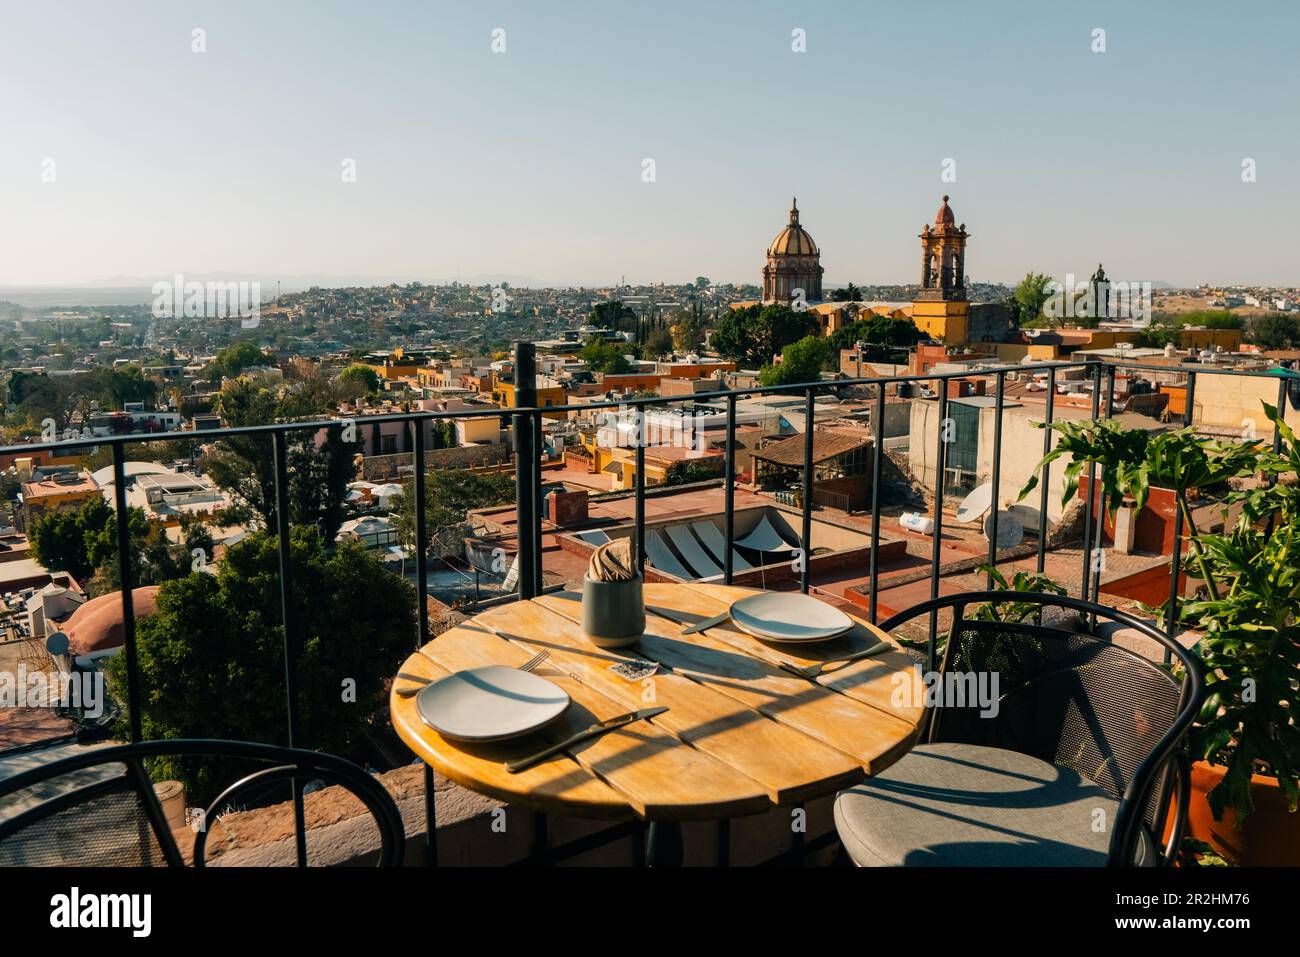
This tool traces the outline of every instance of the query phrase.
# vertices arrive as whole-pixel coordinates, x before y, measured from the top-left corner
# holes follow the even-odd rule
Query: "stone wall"
[[[510,447],[504,443],[483,444],[425,451],[426,469],[462,469],[494,467],[509,464],[511,459]],[[396,478],[399,474],[399,467],[413,465],[413,457],[410,453],[366,456],[359,467],[359,476],[362,480],[375,482]]]

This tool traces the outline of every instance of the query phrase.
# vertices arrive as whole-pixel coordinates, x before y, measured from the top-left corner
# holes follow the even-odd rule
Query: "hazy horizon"
[[[364,7],[339,3],[141,3],[121,10],[83,1],[47,8],[5,2],[0,57],[7,148],[0,156],[0,287],[73,289],[191,275],[308,277],[324,286],[366,276],[435,283],[461,277],[521,277],[546,286],[681,283],[703,274],[718,282],[757,283],[766,246],[784,224],[791,194],[798,193],[803,222],[820,247],[828,283],[898,284],[918,281],[918,234],[945,194],[971,234],[966,271],[972,281],[1014,283],[1028,271],[1088,276],[1100,260],[1114,279],[1176,284],[1300,285],[1288,236],[1300,208],[1294,165],[1300,137],[1292,117],[1300,68],[1293,51],[1300,10],[1280,2],[1252,5],[1248,14],[1206,3],[1092,3],[1081,9],[1047,9],[1020,1],[978,7],[954,2],[875,8],[845,2],[622,6],[594,3],[433,5],[394,1]],[[806,52],[793,52],[792,30],[804,30]],[[1096,28],[1105,29],[1105,53],[1092,52]],[[1244,161],[1254,161],[1257,180],[1243,183]],[[955,161],[956,181],[942,179],[946,159]],[[654,182],[642,180],[645,159],[654,159]],[[343,181],[346,161],[355,161],[355,182]]]

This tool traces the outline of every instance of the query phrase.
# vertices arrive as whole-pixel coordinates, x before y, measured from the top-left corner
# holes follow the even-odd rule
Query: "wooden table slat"
[[[630,818],[633,811],[624,797],[569,757],[543,763],[518,774],[509,774],[502,765],[507,759],[546,747],[547,740],[536,733],[507,743],[469,745],[445,739],[419,718],[415,697],[401,697],[395,693],[397,689],[411,687],[413,682],[396,679],[390,697],[390,709],[395,730],[405,743],[423,760],[430,763],[452,781],[499,800],[530,803],[541,809],[598,818]],[[415,653],[405,661],[400,670],[438,680],[452,673],[423,654]]]
[[[524,738],[479,746],[445,740],[419,718],[415,698],[390,697],[394,728],[415,753],[452,780],[496,798],[551,812],[590,817],[640,817],[650,820],[702,820],[740,816],[829,794],[889,766],[913,745],[921,712],[896,700],[899,681],[919,682],[910,657],[898,651],[831,669],[815,683],[777,668],[778,660],[804,664],[873,643],[879,633],[861,621],[850,635],[815,646],[769,646],[726,625],[684,637],[682,629],[723,609],[751,590],[715,584],[646,584],[647,633],[628,649],[597,649],[582,632],[580,594],[562,592],[494,607],[437,637],[404,663],[401,670],[434,678],[485,665],[519,666],[541,647],[551,650],[546,677],[569,693],[572,704],[556,721]],[[658,705],[670,709],[661,715],[609,732],[515,776],[502,766],[614,715]],[[636,656],[658,662],[661,671],[643,682],[633,683],[610,671],[610,664]]]
[[[647,632],[630,650],[658,662],[704,686],[761,713],[853,758],[868,773],[879,773],[911,747],[913,726],[880,710],[783,671],[762,658],[747,654],[714,636],[713,630],[682,637],[682,625],[654,613],[655,599],[647,593]],[[580,614],[580,595],[561,591],[546,596],[552,607],[566,608],[569,616]],[[650,588],[672,589],[671,585]]]
[[[570,748],[570,756],[621,794],[638,815],[648,819],[695,819],[738,816],[761,811],[771,805],[766,793],[757,783],[705,754],[685,746],[654,721],[640,721]],[[420,650],[452,672],[492,664],[520,665],[532,655],[517,643],[499,637],[492,631],[499,625],[504,634],[545,634],[551,613],[530,601],[489,610],[443,634]],[[547,675],[547,679],[566,690],[573,702],[563,715],[536,734],[552,741],[559,741],[598,722],[632,710],[572,677]],[[511,757],[522,757],[536,750],[513,741],[502,744],[512,750]]]
[[[574,670],[575,677],[619,702],[628,709],[661,705],[671,709],[654,721],[690,745],[717,758],[764,786],[773,804],[791,804],[856,783],[865,775],[859,762],[787,725],[772,720],[764,714],[683,674],[662,670],[651,678],[635,684],[611,672],[609,666],[641,655],[638,645],[627,649],[598,649],[583,637],[576,597],[566,592],[539,597],[535,603],[554,611],[554,622],[547,627],[545,640],[524,634],[519,638],[531,648],[549,647],[552,661]]]
[[[924,715],[922,685],[915,672],[915,659],[901,649],[862,660],[834,665],[816,679],[821,685],[916,725]],[[852,614],[856,626],[849,634],[831,641],[803,645],[789,644],[776,647],[758,640],[729,624],[710,630],[712,634],[747,653],[773,663],[782,660],[798,665],[806,665],[866,648],[882,640],[897,645],[892,637]],[[692,611],[705,617],[713,617],[752,589],[689,582],[685,589],[705,598],[705,604],[689,603]],[[648,585],[646,599],[648,604],[661,586]],[[690,601],[679,597],[675,601],[679,608]],[[903,680],[912,686],[903,692],[899,685]]]

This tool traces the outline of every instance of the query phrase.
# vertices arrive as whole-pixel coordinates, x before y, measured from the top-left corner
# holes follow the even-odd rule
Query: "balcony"
[[[0,731],[0,787],[29,781],[0,814],[0,850],[10,863],[83,863],[79,840],[131,845],[138,860],[215,866],[400,862],[407,864],[863,864],[879,834],[855,837],[847,800],[879,801],[864,785],[953,735],[982,755],[987,728],[925,701],[869,756],[847,716],[838,730],[805,715],[838,700],[848,714],[894,720],[909,707],[889,702],[889,679],[955,668],[1010,675],[1009,657],[982,659],[981,642],[1012,642],[1018,664],[1038,656],[1040,681],[1048,638],[1070,648],[1063,670],[1147,690],[1118,704],[1088,678],[1063,693],[1066,710],[1109,699],[1109,717],[1017,716],[998,748],[1066,771],[1116,812],[1113,828],[1075,864],[1160,852],[1166,829],[1177,839],[1187,823],[1167,809],[1191,805],[1192,830],[1207,827],[1207,784],[1188,771],[1186,736],[1205,677],[1224,674],[1212,638],[1235,623],[1207,585],[1208,566],[1232,561],[1195,543],[1236,526],[1281,534],[1267,497],[1285,498],[1288,380],[1257,372],[1090,361],[1045,363],[566,406],[540,406],[520,373],[509,412],[474,407],[205,431],[202,438],[264,448],[263,528],[160,586],[159,616],[174,623],[184,587],[212,593],[257,621],[186,621],[231,662],[225,678],[163,641],[154,623],[141,630],[138,548],[129,523],[114,523],[115,615],[119,656],[97,660],[82,647],[19,636],[0,646],[0,671],[107,676],[114,716],[87,718],[86,708],[12,709]],[[493,629],[511,667],[545,645],[578,712],[602,718],[627,695],[594,665],[618,658],[581,644],[583,576],[597,548],[626,541],[652,617],[638,652],[658,667],[671,716],[648,719],[643,752],[567,751],[584,800],[555,798],[554,781],[539,775],[536,791],[458,756],[450,738],[427,742],[399,720],[404,682],[437,680],[472,664],[477,634]],[[396,562],[360,557],[293,518],[311,456],[295,438],[336,435],[350,425],[409,441],[410,546]],[[723,476],[675,483],[647,468],[645,443],[627,450],[632,488],[569,484],[563,452],[542,461],[546,431],[558,417],[616,408],[635,419],[677,402],[721,407]],[[1276,404],[1280,420],[1212,446],[1210,460],[1238,457],[1231,481],[1207,472],[1191,506],[1177,488],[1134,490],[1079,438],[1100,421],[1134,432],[1175,434],[1180,424],[1130,411],[1126,388],[1147,374],[1179,391],[1182,424],[1221,437],[1223,409],[1198,405],[1197,396],[1251,391]],[[813,596],[852,621],[852,641],[884,640],[888,675],[863,656],[842,679],[799,675],[833,654],[688,629],[744,593]],[[511,503],[472,510],[451,529],[430,526],[427,423],[503,417],[511,420],[512,454],[486,471],[514,478]],[[113,805],[25,838],[2,827],[43,803],[110,778],[152,783],[143,808]],[[693,816],[701,797],[668,807],[627,769],[680,747],[694,755],[681,772],[716,769],[717,808]],[[743,727],[825,752],[825,766],[800,785],[789,761],[752,768],[733,750]],[[758,395],[792,398],[803,430],[739,449],[737,406]],[[110,479],[116,515],[127,512],[130,434],[95,439],[114,453]],[[237,698],[243,683],[256,683],[256,715],[225,715],[218,699],[224,686]],[[543,608],[555,634],[506,629],[528,607]],[[334,658],[319,635],[340,627],[365,645]],[[69,756],[84,762],[69,779],[37,781],[41,769]],[[155,836],[146,855],[130,839],[144,828],[174,836],[177,860]],[[347,669],[374,655],[383,683],[356,681]],[[239,745],[226,740],[234,717],[265,731]],[[211,725],[177,702],[211,695]],[[918,836],[918,849],[884,863],[914,863],[935,849]],[[330,715],[369,709],[344,735]],[[1254,820],[1278,826],[1262,786]],[[55,443],[0,449],[0,454],[75,449]],[[1141,739],[1128,759],[1112,761],[1127,733]],[[990,756],[984,774],[1021,774]],[[1074,453],[1034,466],[1067,439]],[[976,375],[990,387],[975,397],[962,388]],[[531,349],[520,350],[515,369],[531,369]],[[348,587],[362,562],[364,590]],[[1062,757],[1072,746],[1090,765]]]

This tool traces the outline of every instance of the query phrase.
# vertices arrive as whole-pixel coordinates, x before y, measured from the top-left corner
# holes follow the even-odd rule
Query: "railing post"
[[[884,428],[886,405],[885,382],[879,382],[874,425],[873,469],[871,503],[871,548],[869,572],[870,577],[869,592],[869,617],[872,624],[877,622],[878,606],[879,564],[878,559],[880,524],[880,485],[882,480]]]
[[[645,410],[643,405],[637,404],[635,418],[636,425],[635,442],[635,475],[634,479],[635,497],[635,559],[638,572],[644,579],[644,571],[646,555],[645,544],[645,459],[646,433]]]
[[[292,613],[292,573],[289,504],[285,432],[278,430],[272,433],[275,474],[276,509],[275,514],[278,533],[280,582],[287,717],[288,747],[297,747],[298,713],[296,666],[297,641],[295,617]],[[295,777],[292,782],[295,822],[295,838],[298,866],[307,866],[305,819],[300,780]]]
[[[801,538],[802,557],[800,575],[801,592],[807,594],[810,589],[811,533],[811,520],[813,485],[813,454],[815,409],[814,388],[810,386],[807,390],[805,401],[805,435],[802,492],[802,515]]]
[[[413,442],[415,465],[414,486],[415,532],[417,549],[416,554],[417,597],[418,605],[417,611],[418,633],[416,648],[420,647],[429,639],[427,553],[425,457],[424,421],[418,419],[409,423],[414,432]]]
[[[1099,601],[1102,563],[1098,561],[1102,552],[1104,526],[1107,518],[1108,506],[1104,487],[1098,492],[1098,511],[1094,541],[1092,542],[1091,561],[1096,565],[1093,576],[1091,597],[1084,595],[1083,597],[1095,603]],[[1107,387],[1105,403],[1105,420],[1111,420],[1114,412],[1114,397],[1116,380],[1115,367],[1107,364],[1105,380]],[[1092,618],[1095,624],[1095,613]]]
[[[114,491],[121,605],[123,618],[123,641],[127,675],[127,695],[129,714],[129,731],[132,744],[142,740],[142,718],[140,712],[140,697],[136,625],[133,602],[132,551],[126,491],[126,478],[124,468],[124,443],[118,442],[112,445],[113,459]]]
[[[536,580],[534,540],[534,529],[540,522],[539,484],[531,481],[538,451],[534,447],[535,432],[529,413],[516,411],[512,418],[516,461],[518,590],[521,599],[530,599],[536,596]],[[535,347],[533,343],[521,341],[516,343],[514,355],[515,409],[532,408],[536,401],[535,370]]]
[[[1282,432],[1280,425],[1285,417],[1286,404],[1288,399],[1288,379],[1284,377],[1280,380],[1276,407],[1279,422],[1274,424],[1274,437],[1272,447],[1275,455],[1280,454],[1282,446]],[[1275,514],[1270,514],[1267,520],[1265,533],[1266,538],[1272,536],[1275,525]],[[1276,475],[1270,473],[1267,479],[1267,483],[1271,488],[1276,482]]]
[[[933,533],[930,600],[937,599],[939,594],[939,574],[941,555],[942,526],[946,459],[946,422],[948,411],[947,380],[937,378],[936,385],[938,392],[938,408],[936,466],[937,479],[933,509]],[[933,647],[937,630],[938,616],[937,610],[932,610],[930,615],[929,636],[930,643]]]
[[[1091,545],[1093,534],[1093,523],[1095,515],[1094,503],[1096,495],[1096,463],[1090,462],[1087,469],[1088,485],[1085,504],[1085,520],[1081,551],[1082,555],[1082,564],[1080,598],[1087,600],[1090,593],[1091,581]],[[1091,413],[1091,419],[1095,428],[1100,416],[1101,362],[1095,361],[1092,372],[1094,383]]]
[[[999,513],[1001,498],[1001,468],[1003,425],[1005,390],[1005,371],[1000,369],[996,371],[994,444],[992,470],[992,499],[988,559],[988,563],[991,569],[997,566],[997,541],[999,529]],[[991,591],[994,587],[994,580],[992,570],[987,575],[987,586]]]
[[[1167,612],[1166,633],[1171,640],[1176,640],[1177,607],[1179,602],[1179,579],[1181,571],[1181,561],[1182,539],[1184,528],[1184,518],[1181,506],[1176,503],[1174,521],[1174,532],[1171,562],[1170,594]],[[1190,426],[1194,404],[1196,373],[1189,370],[1185,400],[1184,427]],[[1167,663],[1171,660],[1171,653],[1166,649],[1163,660]]]
[[[1049,483],[1050,463],[1043,466],[1040,475],[1040,501],[1038,523],[1037,561],[1036,568],[1038,574],[1044,574],[1049,502]],[[1050,427],[1054,420],[1054,400],[1056,389],[1056,367],[1051,367],[1048,371],[1048,389],[1046,398],[1045,423],[1043,446],[1043,456],[1049,455],[1052,447],[1053,431]]]
[[[539,409],[534,415],[532,422],[534,433],[534,444],[535,454],[533,468],[533,486],[537,499],[537,520],[533,526],[534,584],[534,593],[540,595],[543,591],[543,523],[546,519],[542,489],[543,414]]]
[[[734,574],[733,567],[734,511],[735,457],[736,401],[734,394],[727,396],[726,443],[726,455],[724,489],[725,541],[724,572],[724,584],[732,585]]]

